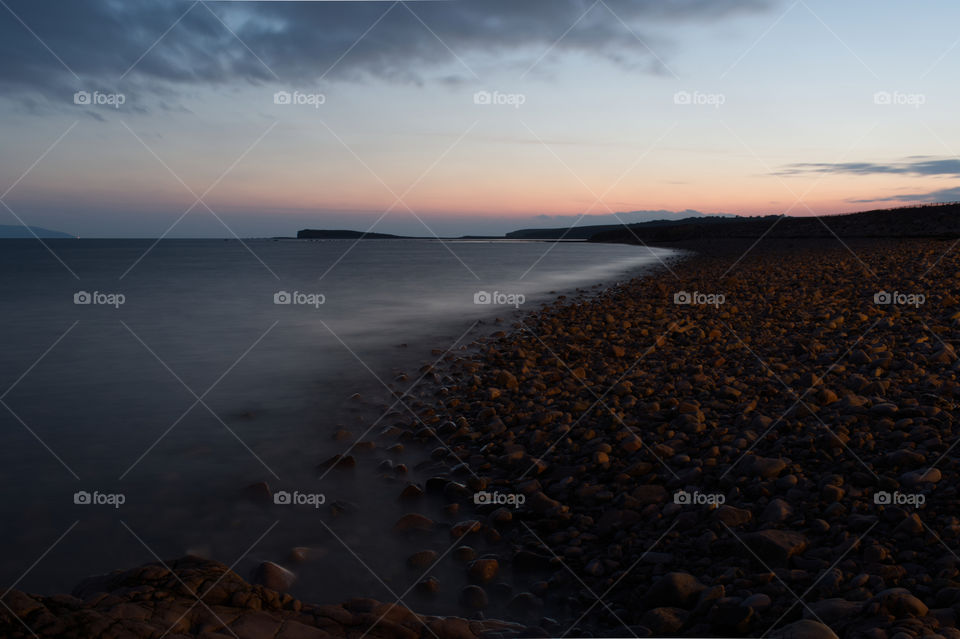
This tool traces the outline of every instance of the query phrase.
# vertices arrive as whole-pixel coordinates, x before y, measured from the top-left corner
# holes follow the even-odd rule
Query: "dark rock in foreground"
[[[353,599],[341,605],[312,605],[261,586],[251,585],[221,563],[191,556],[163,564],[155,563],[84,580],[71,595],[38,596],[16,591],[7,592],[0,607],[0,636],[11,639],[33,637],[91,638],[159,638],[182,639],[187,637],[257,639],[322,639],[365,636],[374,639],[469,639],[491,633],[519,634],[524,626],[496,621],[472,621],[460,618],[419,616],[402,606],[365,599]]]

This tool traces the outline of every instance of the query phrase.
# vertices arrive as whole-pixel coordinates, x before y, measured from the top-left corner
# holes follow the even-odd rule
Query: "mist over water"
[[[249,241],[169,240],[155,245],[146,240],[52,240],[47,243],[77,279],[38,242],[14,240],[0,245],[3,357],[0,361],[2,447],[0,469],[6,497],[0,504],[1,584],[44,593],[69,591],[82,577],[193,552],[225,562],[245,577],[264,559],[287,564],[291,547],[313,547],[312,560],[295,568],[300,578],[291,593],[308,601],[340,601],[352,595],[394,600],[418,577],[403,565],[407,555],[418,549],[388,533],[394,521],[407,510],[396,498],[408,480],[424,480],[412,468],[430,452],[408,447],[403,453],[357,452],[357,469],[323,474],[315,466],[350,445],[331,438],[342,427],[358,437],[376,422],[365,441],[406,416],[401,406],[382,419],[391,386],[404,389],[419,377],[418,369],[447,349],[509,326],[509,319],[576,287],[610,283],[658,266],[675,251],[580,243],[457,241]],[[325,495],[324,506],[258,504],[243,496],[245,487],[263,480],[274,490]],[[123,505],[73,503],[76,491],[123,496]],[[385,480],[375,467],[384,458],[411,466],[410,474]],[[455,604],[442,598],[424,603],[424,613]],[[64,534],[47,556],[18,584],[21,574]]]

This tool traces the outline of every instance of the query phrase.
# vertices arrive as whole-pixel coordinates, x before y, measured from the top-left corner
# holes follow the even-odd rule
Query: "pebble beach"
[[[624,282],[587,298],[565,298],[503,322],[495,332],[419,371],[427,378],[371,436],[376,446],[355,447],[345,435],[343,455],[321,465],[379,475],[407,513],[383,526],[383,534],[405,539],[415,586],[403,604],[357,600],[316,607],[280,593],[287,584],[282,559],[253,575],[237,575],[216,562],[190,557],[85,581],[71,595],[37,596],[10,590],[0,611],[0,634],[11,637],[160,637],[265,637],[367,637],[742,636],[891,639],[960,637],[960,520],[956,515],[959,428],[953,417],[958,367],[960,258],[949,240],[699,240],[675,243],[687,253],[651,275]],[[455,588],[459,614],[445,617],[417,615],[418,603]],[[405,449],[424,452],[396,473],[390,452]]]

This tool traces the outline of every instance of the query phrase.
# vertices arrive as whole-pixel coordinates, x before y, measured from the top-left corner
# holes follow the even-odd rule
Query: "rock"
[[[402,533],[411,532],[428,532],[434,529],[435,525],[433,520],[417,513],[410,513],[401,517],[394,525],[394,531]]]
[[[255,572],[254,578],[254,582],[276,591],[281,592],[286,592],[291,588],[296,579],[296,575],[291,571],[275,563],[267,561],[260,564]]]
[[[325,551],[318,552],[314,549],[307,547],[294,547],[290,552],[290,561],[297,563],[304,563],[318,556],[325,554]]]
[[[924,603],[905,588],[891,588],[878,593],[868,604],[882,612],[888,613],[898,618],[911,617],[922,617],[927,615],[928,608]]]
[[[515,390],[519,388],[518,378],[508,371],[502,370],[497,373],[495,380],[497,386],[511,390]]]
[[[477,554],[475,549],[470,546],[462,545],[454,549],[452,554],[456,560],[463,562],[470,562],[474,560]]]
[[[427,595],[436,594],[440,589],[440,584],[438,579],[434,576],[430,576],[418,582],[415,587],[417,591],[423,594],[429,594]]]
[[[472,562],[469,567],[468,572],[471,579],[479,583],[488,583],[494,580],[499,572],[499,562],[495,559],[479,559]]]
[[[739,636],[746,636],[754,615],[754,610],[748,606],[726,604],[728,605],[718,605],[711,609],[708,617],[712,627],[725,634],[735,634]]]
[[[767,595],[762,593],[756,593],[751,595],[743,600],[742,605],[746,606],[758,611],[764,610],[770,606],[772,602],[771,598]]]
[[[752,518],[752,513],[748,510],[743,509],[724,504],[717,509],[714,514],[715,518],[727,526],[733,528],[748,523]]]
[[[760,521],[764,523],[782,523],[788,520],[793,514],[793,509],[787,501],[777,498],[770,501],[764,509],[760,517]]]
[[[682,572],[671,572],[658,579],[647,592],[645,598],[648,604],[653,606],[662,605],[680,608],[689,608],[694,604],[702,591],[706,588],[697,578],[690,574]]]
[[[804,619],[776,629],[769,635],[770,639],[839,639],[836,633],[827,626],[822,623],[812,620]]]
[[[803,611],[804,618],[815,619],[828,624],[832,624],[856,617],[864,607],[864,602],[859,602],[849,601],[839,598],[830,598],[812,602]]]
[[[743,462],[744,469],[747,474],[757,476],[763,479],[772,479],[776,477],[786,468],[787,464],[784,460],[780,459],[767,458],[751,455],[746,458]]]
[[[662,635],[671,635],[679,632],[684,625],[689,614],[682,609],[669,607],[659,607],[647,611],[641,619],[641,623],[648,627],[655,633]]]
[[[412,568],[422,569],[433,565],[437,559],[438,553],[432,550],[422,550],[410,555],[407,560],[407,565]]]
[[[413,484],[408,484],[401,492],[399,498],[404,501],[417,499],[423,495],[423,490],[419,487]]]
[[[805,536],[797,532],[770,529],[748,534],[744,538],[744,542],[765,561],[781,566],[785,566],[791,557],[806,550],[808,542]]]
[[[593,577],[599,577],[603,575],[605,570],[603,562],[598,559],[594,559],[589,562],[584,569],[585,573]]]
[[[911,487],[924,483],[938,483],[942,478],[942,474],[940,470],[936,468],[932,468],[925,471],[921,470],[904,473],[901,477],[900,480],[903,485]]]
[[[488,598],[486,593],[480,586],[474,585],[468,585],[461,591],[460,600],[461,605],[472,610],[481,610],[487,607],[488,603]]]

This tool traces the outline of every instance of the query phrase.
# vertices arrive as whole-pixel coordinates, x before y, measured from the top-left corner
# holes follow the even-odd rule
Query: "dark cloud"
[[[801,163],[789,164],[780,171],[776,172],[777,175],[796,175],[826,172],[866,175],[873,174],[897,174],[919,176],[960,176],[960,158],[936,158],[928,156],[911,156],[900,162],[890,163],[855,162],[833,163]]]
[[[41,99],[66,100],[76,89],[93,87],[129,91],[156,91],[184,85],[220,85],[234,82],[312,84],[328,71],[330,80],[377,78],[403,82],[456,82],[509,63],[521,73],[549,48],[593,3],[586,0],[468,0],[453,2],[230,2],[204,2],[141,0],[70,0],[64,3],[44,0],[6,0],[11,12],[0,6],[0,83],[5,95],[39,108]],[[662,62],[671,46],[656,36],[667,25],[688,21],[710,22],[737,13],[762,11],[782,0],[606,0],[596,5],[551,51],[551,55],[574,52],[587,53],[630,68],[663,72]],[[339,59],[375,21],[376,25],[343,59]],[[144,55],[155,41],[176,22],[160,43]],[[550,67],[550,55],[537,70]],[[644,43],[659,51],[654,56]]]
[[[956,202],[960,201],[960,187],[954,187],[923,193],[916,193],[893,196],[884,198],[864,199],[849,200],[850,202],[857,203],[892,202],[911,202],[933,203]]]

